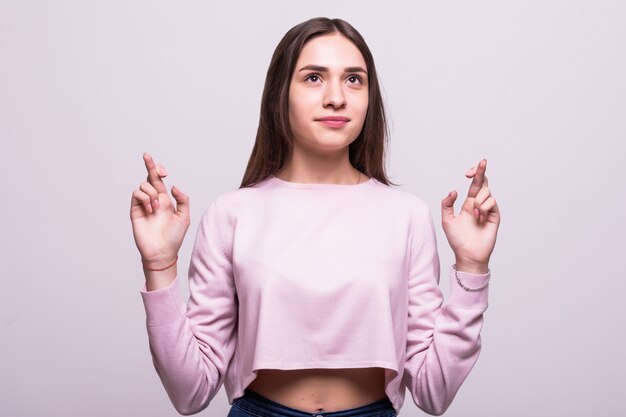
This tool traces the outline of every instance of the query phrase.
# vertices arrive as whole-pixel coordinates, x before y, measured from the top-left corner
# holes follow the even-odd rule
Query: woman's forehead
[[[353,42],[341,34],[336,33],[334,34],[324,35],[313,38],[306,42],[299,56],[296,67],[297,72],[301,67],[309,65],[315,65],[328,68],[332,71],[342,72],[346,67],[361,67],[366,68],[366,64],[362,54]]]

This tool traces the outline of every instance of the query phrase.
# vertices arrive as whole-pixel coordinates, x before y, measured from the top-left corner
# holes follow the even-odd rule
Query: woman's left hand
[[[474,179],[469,188],[467,197],[464,201],[458,216],[454,215],[454,204],[458,195],[454,190],[442,200],[442,225],[448,241],[455,255],[457,270],[479,274],[486,273],[490,257],[495,245],[496,237],[501,217],[496,201],[491,195],[485,173],[487,163],[486,159],[482,159],[477,166],[472,168],[466,173],[466,177]]]

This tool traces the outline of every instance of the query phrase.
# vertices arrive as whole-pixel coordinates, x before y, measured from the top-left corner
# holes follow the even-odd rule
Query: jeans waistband
[[[383,416],[388,414],[384,412],[395,411],[388,397],[369,404],[354,408],[332,412],[322,411],[308,412],[292,408],[273,401],[257,393],[246,388],[243,396],[237,399],[237,406],[247,411],[260,416],[273,416],[278,415],[286,417],[311,417],[315,416],[326,417],[350,417]]]

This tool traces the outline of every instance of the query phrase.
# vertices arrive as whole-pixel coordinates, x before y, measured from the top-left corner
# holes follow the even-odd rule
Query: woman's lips
[[[339,128],[344,126],[349,122],[346,120],[317,120],[321,123],[327,126],[335,128]]]

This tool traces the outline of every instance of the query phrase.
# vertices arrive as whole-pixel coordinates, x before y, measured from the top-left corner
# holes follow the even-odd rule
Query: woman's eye
[[[312,74],[308,75],[305,79],[305,80],[309,80],[313,78],[317,79],[319,78],[317,74]]]
[[[360,83],[362,83],[362,79],[358,76],[354,75],[351,75],[349,78],[349,80],[355,79],[356,80]]]

